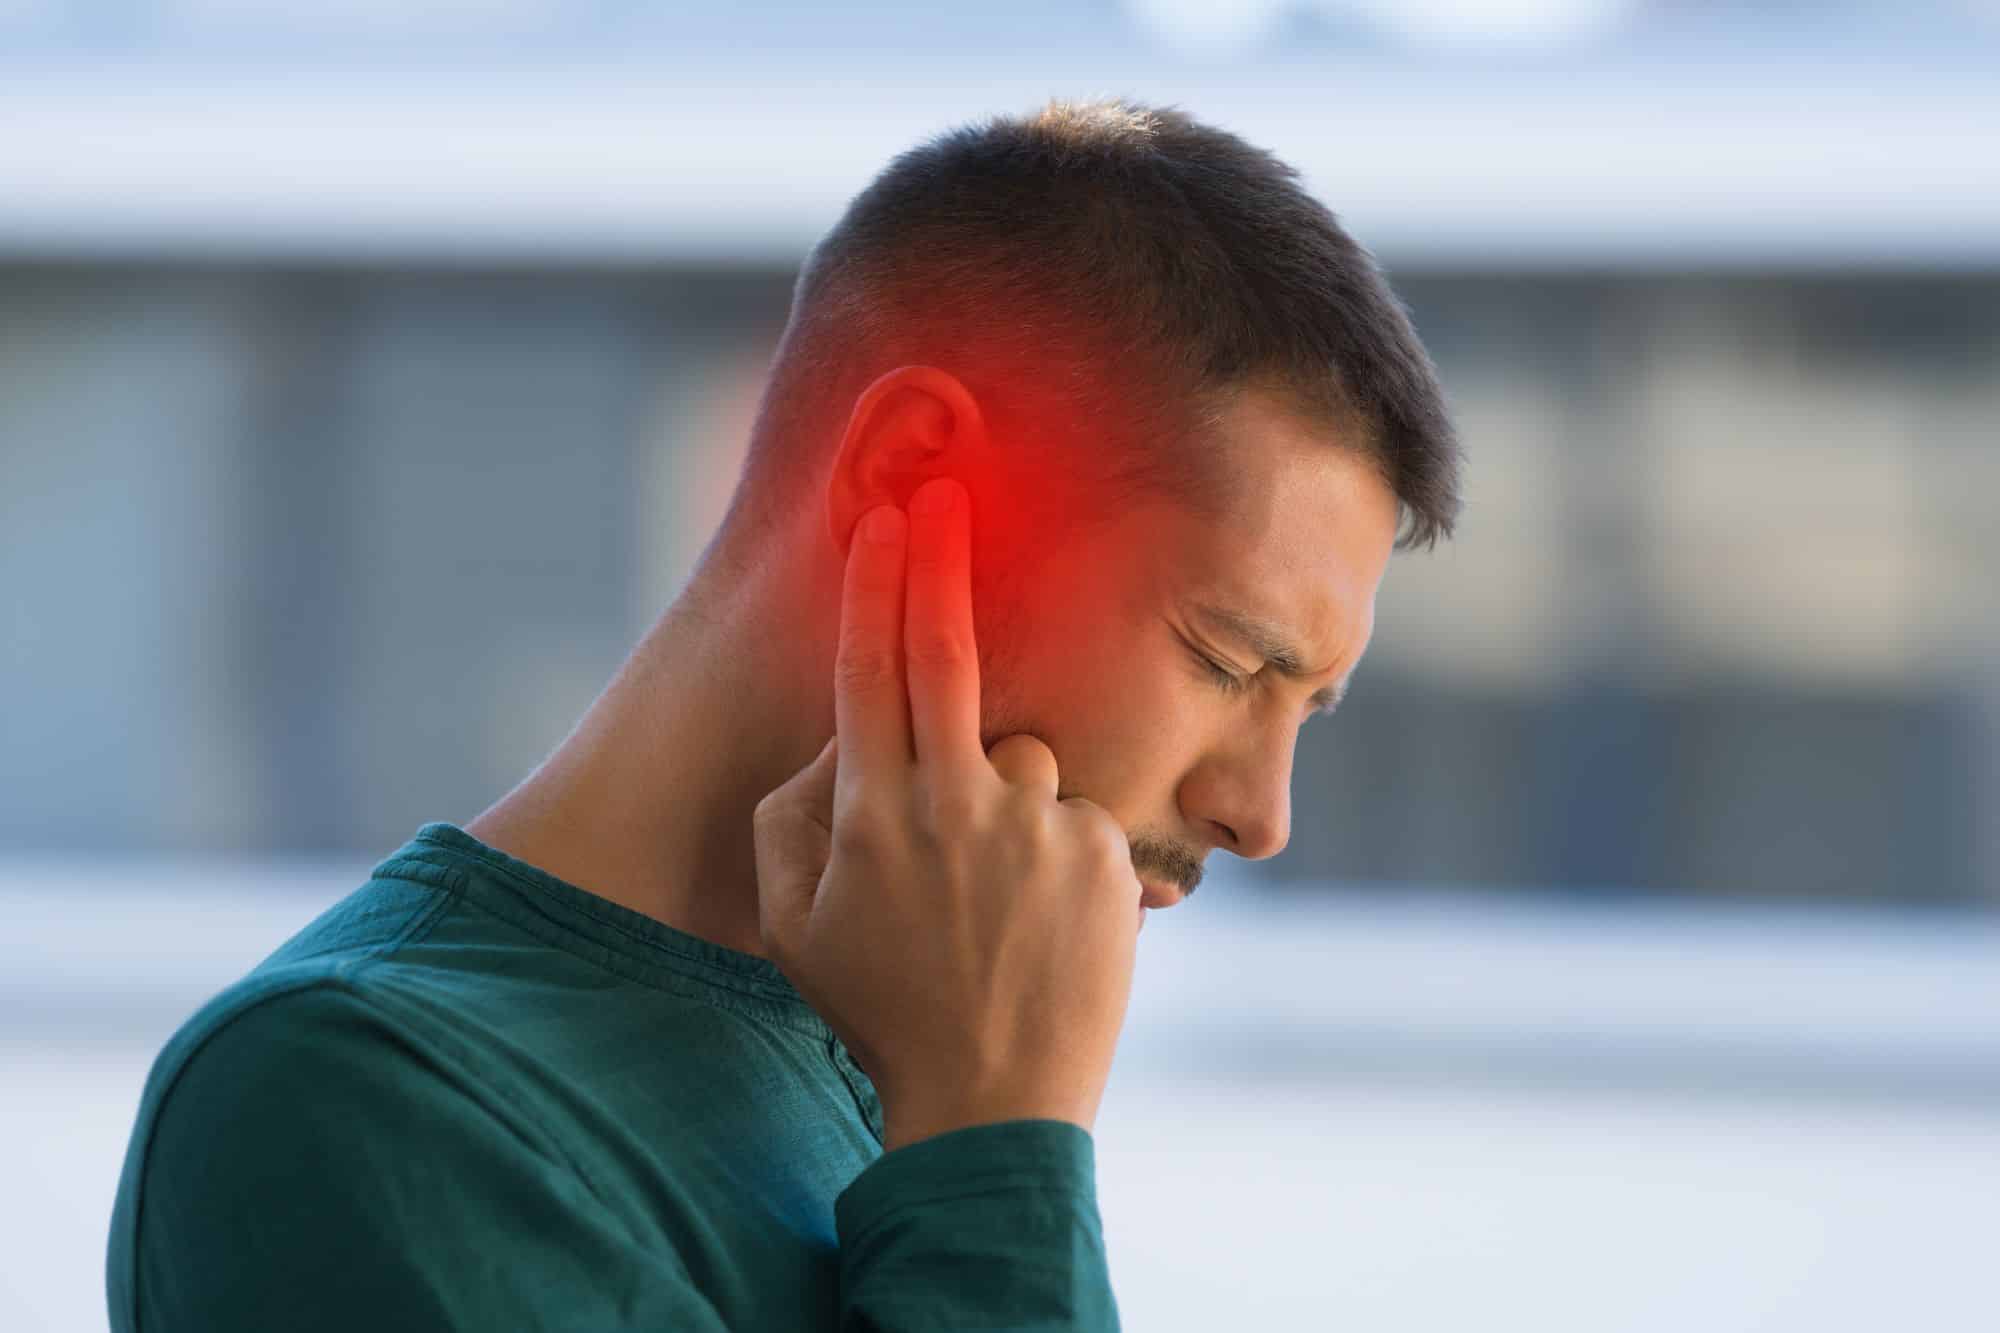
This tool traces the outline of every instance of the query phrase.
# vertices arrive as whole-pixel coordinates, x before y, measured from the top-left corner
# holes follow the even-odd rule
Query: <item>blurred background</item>
[[[1102,1206],[1127,1328],[1988,1329],[1999,1319],[1984,1242],[2000,1227],[2000,323],[2000,4],[1653,0],[1332,0],[642,5],[623,0],[0,0],[0,920],[11,960],[0,976],[0,1328],[99,1328],[108,1207],[147,1065],[176,1025],[429,820],[469,821],[552,748],[677,590],[723,508],[800,256],[891,155],[947,127],[1065,95],[1175,103],[1280,154],[1384,262],[1441,368],[1469,453],[1469,503],[1456,541],[1391,563],[1372,650],[1340,715],[1302,733],[1290,849],[1254,867],[1217,857],[1199,898],[1147,931],[1127,1038],[1099,1128]]]

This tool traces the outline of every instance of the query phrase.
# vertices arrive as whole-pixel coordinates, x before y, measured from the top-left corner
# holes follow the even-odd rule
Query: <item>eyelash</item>
[[[1249,680],[1225,669],[1205,654],[1191,648],[1191,654],[1224,693],[1232,696],[1239,695],[1249,689]],[[1307,718],[1307,722],[1331,715],[1332,709],[1324,712],[1316,711]]]
[[[1226,670],[1206,655],[1195,651],[1194,656],[1220,688],[1227,694],[1239,694],[1248,689],[1248,680]]]

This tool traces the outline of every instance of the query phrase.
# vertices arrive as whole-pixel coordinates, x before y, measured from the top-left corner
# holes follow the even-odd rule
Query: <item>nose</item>
[[[1213,844],[1247,860],[1267,859],[1279,853],[1288,844],[1291,820],[1290,788],[1295,736],[1276,744],[1260,741],[1257,751],[1221,756],[1191,775],[1181,794],[1186,814],[1214,831]]]

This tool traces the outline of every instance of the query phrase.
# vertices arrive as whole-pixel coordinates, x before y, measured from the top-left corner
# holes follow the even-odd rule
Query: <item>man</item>
[[[1290,763],[1300,724],[1338,699],[1371,637],[1375,594],[1392,549],[1448,535],[1457,510],[1458,453],[1430,364],[1376,268],[1281,162],[1182,113],[1118,103],[1053,105],[950,134],[897,158],[807,259],[731,508],[687,587],[558,750],[515,790],[466,826],[427,824],[359,889],[196,1015],[165,1049],[148,1084],[119,1190],[107,1276],[116,1329],[1103,1329],[1117,1326],[1094,1192],[1092,1126],[1124,1012],[1143,913],[1193,893],[1210,850],[1268,858],[1288,840]]]

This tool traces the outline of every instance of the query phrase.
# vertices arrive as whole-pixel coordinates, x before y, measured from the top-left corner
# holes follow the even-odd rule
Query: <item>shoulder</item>
[[[359,1097],[382,1085],[384,1075],[422,1055],[422,1010],[393,1002],[387,978],[412,969],[406,955],[456,903],[456,895],[433,886],[378,876],[323,911],[248,974],[221,990],[183,1022],[156,1057],[144,1090],[133,1148],[159,1129],[166,1112],[223,1101],[245,1113],[306,1083],[325,1096]]]
[[[204,1005],[167,1043],[148,1076],[130,1146],[128,1168],[156,1180],[180,1172],[196,1184],[283,1164],[285,1171],[367,1152],[392,1128],[406,1150],[419,1151],[423,1135],[451,1135],[469,1120],[492,1122],[520,1137],[506,1102],[437,1015],[409,1001],[401,968],[356,970],[325,960],[260,968]]]
[[[195,1014],[166,1045],[149,1074],[128,1151],[116,1224],[136,1223],[139,1205],[206,1194],[218,1196],[268,1184],[278,1177],[339,1159],[350,1137],[363,1134],[421,1082],[421,1063],[411,1057],[408,1036],[360,990],[323,965],[263,970],[224,991]]]
[[[223,991],[194,1014],[164,1047],[149,1077],[141,1112],[157,1114],[168,1105],[206,1104],[219,1098],[235,1102],[280,1095],[308,1082],[324,1095],[352,1094],[353,1080],[330,1081],[348,1066],[370,1066],[385,1057],[394,1058],[407,1035],[358,982],[331,965],[313,963],[261,969]]]
[[[377,878],[332,905],[245,976],[221,990],[183,1022],[156,1057],[144,1090],[132,1148],[143,1153],[151,1137],[198,1112],[207,1120],[226,1111],[241,1119],[310,1083],[324,1095],[362,1096],[371,1080],[353,1078],[355,1068],[395,1062],[398,1048],[407,1044],[409,1021],[388,1011],[371,992],[371,975],[435,921],[450,897]]]
[[[521,1125],[499,1114],[426,1038],[336,969],[317,964],[260,971],[210,1002],[168,1045],[149,1079],[127,1154],[112,1221],[106,1274],[114,1320],[146,1311],[209,1311],[217,1301],[284,1324],[285,1287],[308,1274],[352,1286],[351,1264],[365,1264],[369,1276],[361,1285],[389,1297],[431,1235],[465,1231],[468,1214],[502,1214],[480,1190],[505,1193],[526,1180],[556,1202],[574,1197],[565,1174]]]

